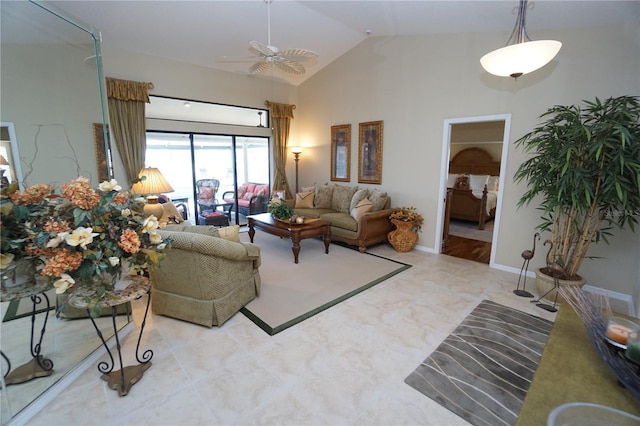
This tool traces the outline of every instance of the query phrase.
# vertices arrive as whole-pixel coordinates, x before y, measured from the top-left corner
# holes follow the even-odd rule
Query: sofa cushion
[[[309,209],[305,208],[295,208],[294,213],[297,215],[306,217],[311,218],[319,218],[324,214],[331,213],[335,213],[333,210],[329,209],[323,209],[313,208]]]
[[[255,193],[256,184],[254,183],[244,183],[243,186],[246,186],[247,190],[247,192],[250,192]]]
[[[362,199],[351,211],[351,216],[359,223],[361,218],[365,213],[370,212],[373,207],[372,202],[366,198]]]
[[[247,192],[247,189],[246,185],[242,185],[238,187],[238,198],[241,199],[242,199]]]
[[[258,196],[268,196],[269,194],[269,185],[265,184],[263,185],[256,185],[254,194]]]
[[[252,192],[246,192],[244,196],[241,198],[244,200],[250,201],[251,199],[255,194]]]
[[[358,223],[350,214],[346,213],[327,213],[321,215],[320,219],[330,222],[333,227],[344,229],[356,232],[358,228]]]
[[[350,214],[350,206],[353,196],[358,189],[357,187],[346,186],[335,184],[333,190],[331,206],[332,209],[342,213]]]
[[[351,200],[349,209],[350,211],[354,209],[362,200],[368,197],[368,193],[369,193],[368,189],[364,188],[362,189],[358,189],[354,194]]]
[[[214,190],[214,188],[208,187],[202,187],[201,189],[200,187],[200,192],[198,195],[198,199],[201,200],[209,200],[213,198]]]
[[[314,207],[315,192],[304,192],[296,194],[295,208],[308,208],[310,209]]]
[[[374,188],[370,193],[368,198],[372,202],[373,206],[372,211],[379,211],[384,209],[387,203],[388,197],[387,193],[380,191]]]
[[[182,222],[184,224],[168,225],[161,230],[171,231],[176,232],[185,232],[201,234],[217,237],[219,236],[218,229],[214,226],[199,226],[187,224],[186,222]]]
[[[314,202],[314,208],[332,209],[332,197],[334,186],[324,185],[320,185],[316,187],[316,192]]]

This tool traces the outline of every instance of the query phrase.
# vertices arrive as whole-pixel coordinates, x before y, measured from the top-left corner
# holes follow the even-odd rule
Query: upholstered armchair
[[[152,309],[154,313],[179,319],[210,327],[221,325],[259,294],[260,284],[259,268],[261,260],[259,245],[237,242],[218,237],[219,233],[215,227],[182,225],[168,225],[160,231],[162,237],[171,239],[171,245],[166,251],[166,256],[158,268],[150,269],[150,275],[152,286]]]

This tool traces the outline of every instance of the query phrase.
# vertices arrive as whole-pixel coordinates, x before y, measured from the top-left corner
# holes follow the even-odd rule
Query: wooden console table
[[[516,425],[526,426],[531,425],[545,425],[550,412],[559,405],[570,402],[588,402],[607,406],[640,416],[640,401],[627,390],[619,385],[614,374],[599,355],[587,335],[583,322],[568,304],[562,303],[548,341],[519,415]]]

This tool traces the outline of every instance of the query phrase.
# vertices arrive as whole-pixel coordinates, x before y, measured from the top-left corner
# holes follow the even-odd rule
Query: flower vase
[[[397,252],[407,252],[413,249],[413,248],[417,243],[419,237],[414,230],[415,222],[411,221],[404,221],[393,219],[390,221],[394,224],[396,228],[387,234],[388,240]]]

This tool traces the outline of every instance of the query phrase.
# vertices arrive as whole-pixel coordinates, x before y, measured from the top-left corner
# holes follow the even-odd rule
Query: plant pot
[[[9,288],[28,285],[34,285],[36,282],[36,263],[31,257],[12,262],[2,273],[2,287]]]
[[[396,229],[391,231],[387,235],[388,240],[397,252],[407,252],[413,249],[418,240],[418,235],[414,230],[415,222],[411,221],[403,221],[392,219],[391,221],[396,227]]]
[[[540,296],[545,295],[548,291],[548,293],[543,299],[552,303],[556,300],[556,295],[557,291],[554,289],[555,283],[553,277],[544,272],[548,269],[546,267],[535,270],[536,278],[536,286]],[[559,286],[576,286],[583,287],[587,281],[577,274],[573,279],[558,279]]]

